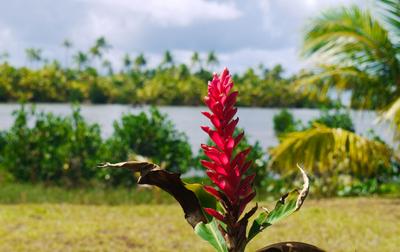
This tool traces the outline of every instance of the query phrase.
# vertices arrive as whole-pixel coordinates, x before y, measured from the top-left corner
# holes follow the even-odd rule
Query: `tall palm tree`
[[[202,61],[198,52],[195,51],[192,55],[191,58],[191,67],[194,68],[198,67],[198,69],[201,69],[202,67]]]
[[[217,66],[219,63],[219,61],[214,51],[212,51],[208,53],[206,62],[209,67]]]
[[[72,57],[77,65],[79,71],[80,71],[87,65],[89,61],[89,57],[84,52],[80,51],[75,55]]]
[[[113,70],[112,64],[110,60],[106,59],[104,61],[103,59],[102,66],[103,67],[104,67],[108,75],[112,75],[114,71]]]
[[[37,48],[28,48],[25,50],[26,56],[29,62],[33,63],[40,62],[42,59],[42,50]]]
[[[126,72],[127,70],[127,73],[130,69],[132,64],[132,60],[129,54],[125,54],[123,58],[123,65],[125,69]]]
[[[67,39],[65,39],[62,44],[62,45],[65,49],[65,67],[69,68],[69,51],[72,47],[73,46],[71,41]]]
[[[91,47],[89,51],[92,56],[93,59],[97,59],[100,61],[106,51],[111,48],[111,45],[106,41],[105,37],[98,37],[100,38],[96,39],[95,44]]]
[[[162,62],[161,61],[161,66],[171,67],[174,66],[174,59],[172,53],[168,50],[166,51],[165,51]]]
[[[135,69],[139,71],[147,64],[147,61],[143,53],[140,54],[136,57],[134,61]]]

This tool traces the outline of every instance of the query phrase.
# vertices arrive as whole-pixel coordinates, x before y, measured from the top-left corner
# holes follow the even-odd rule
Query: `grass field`
[[[47,204],[18,204],[12,205],[2,204],[0,208],[0,251],[115,251],[212,251],[208,245],[193,234],[191,228],[184,219],[181,209],[176,204],[158,205],[121,205],[117,206],[101,205]],[[309,200],[301,211],[267,230],[250,244],[248,251],[252,251],[272,242],[291,240],[308,242],[319,246],[329,251],[391,252],[399,251],[400,243],[400,199],[357,198],[353,199]]]

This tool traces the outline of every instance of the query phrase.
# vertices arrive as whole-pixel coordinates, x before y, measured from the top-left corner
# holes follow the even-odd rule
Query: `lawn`
[[[212,251],[208,245],[193,234],[191,228],[184,219],[181,209],[176,204],[154,205],[119,205],[115,206],[105,205],[47,204],[1,204],[0,209],[0,251],[144,251]],[[359,251],[363,252],[372,251],[394,252],[399,251],[400,243],[400,199],[358,198],[350,199],[310,200],[306,202],[303,209],[299,212],[267,230],[250,244],[248,251],[252,251],[269,243],[288,240],[303,241],[317,245],[329,251]]]

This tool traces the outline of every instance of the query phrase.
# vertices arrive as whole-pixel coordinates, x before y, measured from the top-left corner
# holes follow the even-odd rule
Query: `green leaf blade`
[[[228,252],[228,248],[225,240],[218,228],[218,224],[216,220],[214,218],[212,221],[206,224],[202,222],[197,224],[195,228],[194,229],[195,233],[199,236],[204,240],[208,242],[219,252]]]
[[[260,214],[254,221],[249,231],[248,238],[248,242],[255,237],[255,236],[266,228],[285,218],[295,212],[299,210],[308,194],[309,188],[309,180],[306,174],[303,169],[299,167],[300,170],[303,176],[303,180],[304,182],[302,190],[297,189],[290,192],[282,196],[280,200],[276,204],[275,208],[270,212],[266,210]]]

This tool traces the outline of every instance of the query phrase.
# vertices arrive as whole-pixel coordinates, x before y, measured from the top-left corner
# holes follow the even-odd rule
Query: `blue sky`
[[[30,47],[41,48],[45,57],[58,59],[62,61],[65,57],[65,50],[60,46],[65,37],[73,42],[74,50],[86,50],[98,36],[105,36],[113,46],[106,56],[118,67],[124,52],[134,56],[142,51],[149,59],[150,65],[155,65],[160,61],[163,51],[171,49],[177,62],[188,62],[193,51],[197,51],[204,55],[212,49],[216,52],[221,62],[220,67],[227,66],[234,71],[240,71],[250,66],[257,66],[260,62],[269,67],[280,62],[291,74],[308,64],[298,58],[298,49],[301,44],[302,29],[306,26],[308,20],[324,9],[340,5],[357,4],[363,6],[374,6],[369,0],[58,0],[0,0],[0,52],[7,51],[10,55],[10,61],[19,65],[26,64],[24,49]]]

